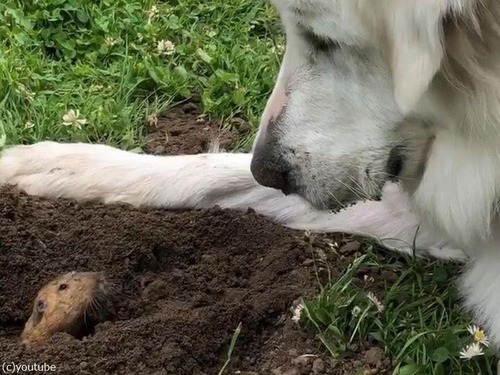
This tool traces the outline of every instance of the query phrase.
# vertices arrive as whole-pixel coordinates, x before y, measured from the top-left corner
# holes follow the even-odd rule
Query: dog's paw
[[[4,149],[0,155],[0,185],[8,184],[13,185],[29,194],[50,197],[58,197],[85,198],[86,192],[81,189],[92,189],[93,181],[85,181],[85,176],[96,175],[92,172],[100,167],[99,160],[106,160],[108,155],[112,156],[114,149],[105,146],[77,143],[69,144],[46,141],[26,146],[15,146]]]
[[[17,186],[30,194],[37,194],[41,184],[44,175],[49,175],[52,171],[56,171],[61,168],[61,164],[64,159],[58,144],[54,142],[42,142],[33,145],[25,146],[15,146],[9,147],[2,151],[0,158],[0,184],[8,184]]]

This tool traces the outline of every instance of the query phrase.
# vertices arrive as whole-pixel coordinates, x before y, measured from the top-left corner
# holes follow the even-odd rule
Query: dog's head
[[[422,177],[428,152],[434,136],[432,113],[422,111],[422,102],[429,99],[429,90],[441,69],[445,53],[443,25],[445,21],[464,13],[472,13],[476,0],[401,0],[383,1],[361,0],[272,0],[279,12],[287,35],[287,46],[277,82],[263,115],[259,132],[254,144],[254,154],[251,167],[255,179],[263,185],[302,195],[316,206],[323,208],[336,208],[352,201],[377,198],[385,182],[393,178],[416,182]]]

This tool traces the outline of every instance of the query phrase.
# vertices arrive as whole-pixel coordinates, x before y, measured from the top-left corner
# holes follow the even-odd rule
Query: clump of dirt
[[[219,209],[174,212],[156,209],[137,209],[124,205],[104,205],[97,203],[80,203],[70,200],[49,200],[25,195],[8,186],[0,189],[0,361],[21,364],[45,363],[56,366],[57,373],[74,375],[83,374],[217,374],[226,360],[228,348],[238,324],[242,327],[227,373],[288,375],[305,374],[357,374],[361,368],[371,373],[384,374],[387,360],[379,353],[374,365],[367,358],[370,348],[363,348],[341,362],[330,357],[320,343],[291,320],[290,308],[299,297],[314,295],[318,291],[317,272],[313,260],[313,249],[324,247],[323,251],[328,252],[328,242],[318,235],[313,244],[300,232],[285,229],[250,211],[242,213]],[[117,319],[97,325],[94,334],[79,340],[65,334],[57,334],[47,344],[32,347],[22,346],[18,336],[30,313],[33,300],[39,288],[54,277],[69,271],[102,271],[115,284]],[[340,272],[351,261],[348,255],[332,266],[331,273]],[[333,239],[342,244],[353,240],[339,235]]]
[[[197,106],[193,103],[189,103],[174,108],[158,117],[152,116],[148,124],[144,152],[158,155],[167,154],[196,154],[209,151],[214,144],[218,145],[219,149],[226,149],[232,145],[236,140],[237,134],[223,128],[215,122],[209,121],[202,116]]]

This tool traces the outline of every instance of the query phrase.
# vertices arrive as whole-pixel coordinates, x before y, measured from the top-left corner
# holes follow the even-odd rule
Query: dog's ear
[[[471,16],[481,0],[400,0],[392,3],[391,11],[387,13],[389,36],[392,48],[390,52],[396,101],[405,115],[412,111],[440,68],[444,55],[444,45],[443,24],[446,17],[457,19],[465,15]]]
[[[392,73],[396,100],[403,113],[407,114],[412,111],[428,87],[431,81],[440,67],[444,55],[442,41],[442,20],[448,8],[447,3],[451,0],[403,0],[397,2],[389,16],[388,25],[392,48],[390,52]]]

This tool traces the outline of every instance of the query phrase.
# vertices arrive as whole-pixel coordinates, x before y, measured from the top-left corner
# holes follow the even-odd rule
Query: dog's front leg
[[[466,266],[460,281],[459,290],[464,298],[464,304],[472,313],[475,319],[476,324],[483,326],[488,337],[496,350],[500,350],[500,253],[496,247],[489,249],[482,249],[483,251]]]
[[[315,210],[301,197],[286,197],[280,191],[259,185],[254,179],[250,171],[251,154],[227,153],[172,156],[157,156],[137,154],[102,145],[76,143],[70,144],[51,142],[42,142],[27,146],[17,146],[9,148],[2,152],[0,159],[0,184],[12,184],[29,194],[52,198],[69,198],[81,201],[93,200],[108,203],[119,202],[133,205],[173,209],[183,209],[206,208],[218,205],[224,208],[241,209],[251,208],[281,223],[296,220]]]
[[[12,184],[29,194],[53,198],[69,198],[81,201],[95,200],[107,203],[127,203],[131,205],[173,209],[209,208],[217,205],[223,208],[242,210],[250,208],[282,225],[301,230],[350,233],[377,238],[386,246],[409,253],[414,245],[418,250],[428,250],[432,256],[447,258],[463,258],[463,252],[448,246],[422,227],[417,231],[418,221],[410,212],[404,196],[396,185],[388,186],[380,202],[361,202],[338,213],[317,210],[300,196],[285,196],[281,191],[261,186],[254,179],[250,171],[251,154],[224,153],[175,156],[157,156],[137,154],[102,145],[43,142],[28,146],[16,146],[3,151],[0,158],[0,184]]]

